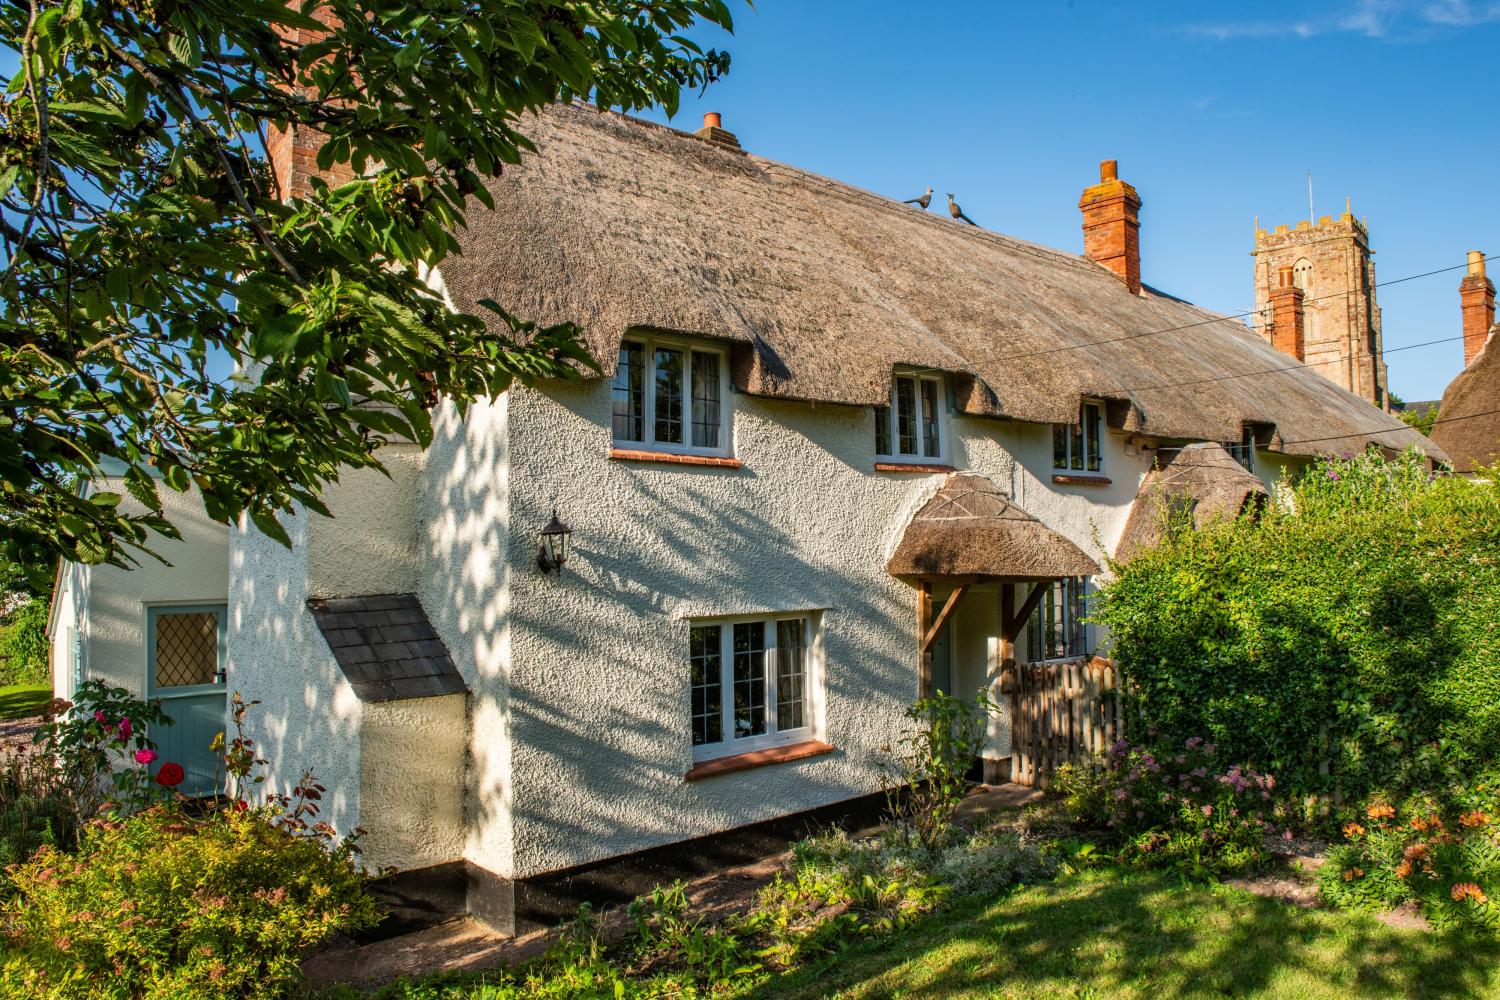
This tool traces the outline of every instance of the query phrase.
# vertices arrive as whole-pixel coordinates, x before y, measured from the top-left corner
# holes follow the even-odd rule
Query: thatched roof
[[[1104,268],[1078,256],[955,222],[835,181],[666,128],[582,106],[554,106],[525,124],[539,151],[491,182],[495,210],[474,209],[457,237],[463,254],[444,263],[442,276],[457,307],[483,315],[478,299],[490,298],[527,320],[580,323],[593,354],[612,378],[620,339],[629,327],[651,327],[718,338],[733,343],[734,378],[744,392],[806,400],[871,406],[886,401],[893,365],[912,365],[950,372],[961,411],[1044,423],[1073,421],[1081,395],[1106,398],[1112,426],[1164,438],[1237,441],[1246,422],[1275,426],[1269,447],[1305,454],[1358,450],[1366,443],[1433,448],[1428,439],[1306,369],[1209,381],[1290,366],[1288,360],[1244,325],[1149,288],[1135,296]]]
[[[1071,541],[1016,506],[989,479],[973,473],[955,473],[948,476],[939,492],[913,516],[886,568],[891,575],[905,577],[936,577],[969,576],[1038,580],[1098,574],[1098,565]]]
[[[1116,558],[1123,561],[1140,551],[1153,546],[1161,540],[1167,520],[1174,508],[1189,510],[1194,528],[1200,528],[1217,519],[1234,517],[1254,505],[1264,502],[1269,494],[1262,482],[1239,464],[1220,444],[1199,443],[1180,448],[1165,465],[1151,470],[1142,481],[1120,540],[1116,547]]]
[[[1467,473],[1500,461],[1500,323],[1491,330],[1486,346],[1445,390],[1431,437],[1447,454],[1456,472]]]

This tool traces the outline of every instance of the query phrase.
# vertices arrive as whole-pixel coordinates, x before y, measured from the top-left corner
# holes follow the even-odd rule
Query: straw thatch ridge
[[[1164,535],[1168,519],[1175,513],[1190,513],[1193,528],[1201,528],[1217,519],[1233,517],[1266,501],[1270,495],[1262,482],[1248,471],[1221,445],[1214,443],[1198,443],[1181,448],[1165,465],[1152,469],[1143,479],[1116,550],[1116,560],[1127,561],[1134,555],[1159,543]]]
[[[614,375],[620,339],[629,328],[644,327],[713,337],[732,344],[732,370],[739,388],[754,394],[866,406],[886,401],[893,366],[907,365],[951,372],[954,402],[961,412],[1043,423],[1072,422],[1082,396],[1104,398],[1112,427],[1168,439],[1239,441],[1245,423],[1275,426],[1269,446],[1303,454],[1355,450],[1372,441],[1396,449],[1413,443],[1437,455],[1428,439],[1306,369],[1209,381],[1294,365],[1246,326],[1151,289],[1134,296],[1107,270],[1081,257],[951,221],[810,173],[617,114],[576,106],[553,106],[525,123],[539,150],[490,183],[495,210],[474,209],[456,236],[462,252],[445,263],[442,276],[457,308],[483,315],[485,297],[540,324],[577,321],[607,377]]]
[[[1490,330],[1486,345],[1465,370],[1452,381],[1444,392],[1431,437],[1448,456],[1455,472],[1470,473],[1482,466],[1488,466],[1500,461],[1500,323]]]
[[[972,473],[951,473],[937,494],[919,509],[908,524],[886,568],[891,575],[901,577],[976,577],[1042,580],[1098,574],[1098,564],[1070,541],[1015,505],[988,478]]]

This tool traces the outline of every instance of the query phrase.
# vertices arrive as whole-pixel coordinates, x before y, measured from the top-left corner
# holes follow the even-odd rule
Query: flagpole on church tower
[[[1309,220],[1310,224],[1316,224],[1314,206],[1312,176],[1310,169],[1307,173],[1309,210]]]

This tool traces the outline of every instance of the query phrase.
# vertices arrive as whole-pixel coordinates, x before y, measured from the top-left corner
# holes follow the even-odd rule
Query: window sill
[[[742,468],[742,463],[737,459],[728,457],[684,454],[664,452],[612,448],[609,454],[609,459],[617,461],[631,461],[737,469]]]
[[[684,776],[684,781],[694,781],[717,775],[768,765],[805,759],[833,752],[836,747],[818,740],[807,740],[802,742],[706,760],[696,763]]]
[[[955,467],[941,463],[908,463],[888,461],[875,461],[874,470],[878,472],[921,473],[929,474],[936,473],[950,473],[956,471]]]
[[[1077,474],[1054,473],[1051,477],[1051,481],[1056,484],[1064,484],[1097,486],[1110,485],[1113,481],[1106,476]]]

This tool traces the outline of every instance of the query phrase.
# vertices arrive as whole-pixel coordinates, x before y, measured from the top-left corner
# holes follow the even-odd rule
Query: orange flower
[[[1403,860],[1396,868],[1395,873],[1399,879],[1404,879],[1410,876],[1412,872],[1412,862]]]
[[[1429,827],[1429,823],[1419,815],[1411,820],[1410,827],[1414,830],[1420,832],[1426,831]]]
[[[1489,818],[1485,813],[1480,810],[1476,809],[1464,815],[1460,819],[1460,823],[1466,827],[1480,827],[1488,824]]]
[[[1365,834],[1365,828],[1357,822],[1350,822],[1344,826],[1343,831],[1346,837],[1350,839],[1356,838]]]
[[[1342,875],[1343,880],[1350,881],[1361,877],[1365,874],[1362,869],[1356,866],[1343,872]]]
[[[1418,842],[1407,846],[1403,852],[1404,857],[1410,861],[1417,861],[1425,859],[1429,853],[1429,847],[1424,843]]]
[[[1367,807],[1367,816],[1371,819],[1389,819],[1395,817],[1395,809],[1387,803],[1374,803]]]
[[[1488,898],[1478,885],[1472,882],[1454,884],[1451,889],[1451,896],[1454,901],[1462,901],[1466,899],[1470,899],[1479,904],[1487,903]]]

